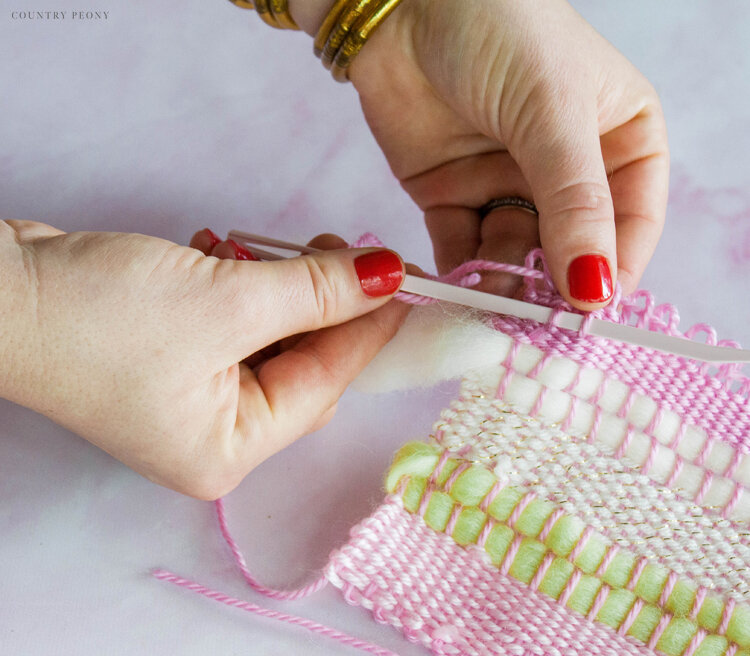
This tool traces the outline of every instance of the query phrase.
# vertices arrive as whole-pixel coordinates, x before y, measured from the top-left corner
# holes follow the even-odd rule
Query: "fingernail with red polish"
[[[364,293],[370,297],[380,297],[393,294],[399,289],[404,277],[402,260],[393,252],[388,250],[380,250],[358,256],[354,261],[354,266]]]
[[[215,246],[222,241],[220,237],[209,228],[206,228],[202,231],[210,238],[210,247],[211,249]]]
[[[571,262],[568,269],[568,283],[571,296],[580,301],[590,303],[600,303],[609,300],[613,293],[613,286],[611,272],[607,258],[598,254],[586,254],[578,257]]]
[[[227,240],[227,243],[230,244],[234,251],[236,260],[258,261],[258,258],[253,255],[248,249],[242,246],[233,240]]]

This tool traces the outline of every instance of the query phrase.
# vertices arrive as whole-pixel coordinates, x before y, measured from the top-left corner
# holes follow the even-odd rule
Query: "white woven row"
[[[750,532],[735,523],[706,512],[613,457],[603,453],[600,448],[514,411],[510,406],[483,394],[486,390],[475,380],[466,379],[462,387],[461,398],[444,411],[435,426],[435,434],[440,445],[461,453],[461,457],[495,468],[498,475],[527,486],[559,505],[567,512],[580,517],[614,543],[639,555],[660,559],[663,564],[679,574],[690,576],[699,584],[731,596],[740,601],[750,600]]]

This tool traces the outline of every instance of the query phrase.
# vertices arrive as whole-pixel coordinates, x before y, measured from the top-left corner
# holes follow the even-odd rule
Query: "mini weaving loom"
[[[714,365],[640,346],[590,336],[583,325],[579,332],[518,317],[496,315],[468,320],[484,336],[481,363],[463,377],[458,398],[442,412],[427,442],[408,442],[396,454],[385,481],[387,495],[383,504],[351,531],[349,542],[332,554],[321,578],[300,591],[284,592],[267,589],[252,577],[226,526],[222,503],[216,502],[221,529],[247,582],[255,589],[279,600],[309,595],[329,583],[341,590],[347,602],[370,609],[377,621],[391,624],[435,654],[463,656],[505,655],[522,656],[583,655],[750,656],[750,381],[738,363]],[[690,340],[702,333],[709,345],[736,347],[732,342],[718,342],[712,328],[699,324],[681,335],[676,311],[642,290],[593,314],[600,319]],[[450,330],[467,331],[467,321],[457,321],[439,307],[413,310],[405,328],[370,367],[372,376],[406,353],[398,342],[411,330],[450,340]],[[241,602],[160,569],[155,576],[236,607],[302,625],[370,653],[393,653],[313,622]],[[529,255],[525,268],[506,267],[524,276],[524,300],[559,312],[571,310],[554,290],[539,251]],[[373,245],[372,237],[355,245]]]

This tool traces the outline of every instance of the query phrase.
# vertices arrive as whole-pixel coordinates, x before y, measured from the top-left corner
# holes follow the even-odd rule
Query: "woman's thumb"
[[[340,324],[372,311],[386,303],[399,290],[404,279],[404,263],[397,254],[390,250],[369,248],[326,251],[275,262],[233,262],[234,294],[242,306],[237,308],[246,319],[254,340],[262,346],[292,335]]]

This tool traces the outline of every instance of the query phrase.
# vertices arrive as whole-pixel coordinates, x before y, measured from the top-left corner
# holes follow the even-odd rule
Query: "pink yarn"
[[[654,656],[645,646],[630,636],[622,636],[607,626],[593,622],[540,592],[534,591],[488,562],[486,554],[475,548],[462,548],[448,535],[433,530],[418,516],[404,510],[401,499],[393,495],[371,515],[351,530],[350,541],[331,556],[326,574],[332,584],[343,591],[348,602],[369,609],[377,620],[400,628],[410,641],[422,644],[436,654],[458,656],[519,655],[527,656]]]
[[[260,583],[249,571],[245,559],[236,542],[231,535],[227,524],[223,499],[219,499],[214,502],[221,533],[234,556],[234,560],[250,587],[267,597],[278,600],[295,600],[304,598],[324,588],[327,584],[327,579],[323,576],[303,587],[295,590],[283,591],[267,587]]]
[[[157,569],[152,572],[153,577],[191,591],[229,606],[265,617],[285,622],[305,628],[315,633],[328,637],[346,645],[380,656],[399,656],[394,652],[358,639],[332,628],[305,618],[276,611],[245,601],[234,598],[219,591],[213,590],[193,581],[186,579],[166,570]]]
[[[151,574],[156,578],[173,584],[229,606],[268,618],[277,620],[302,627],[310,631],[365,652],[383,656],[399,656],[395,652],[359,639],[331,627],[297,616],[284,613],[263,607],[253,603],[237,599],[217,590],[209,588],[164,569],[154,569]],[[284,591],[264,586],[248,570],[245,559],[229,530],[223,500],[219,499],[214,502],[220,531],[231,551],[235,561],[248,584],[256,591],[267,597],[279,600],[297,600],[308,596],[324,588],[328,582],[325,574],[308,585],[295,590]]]

